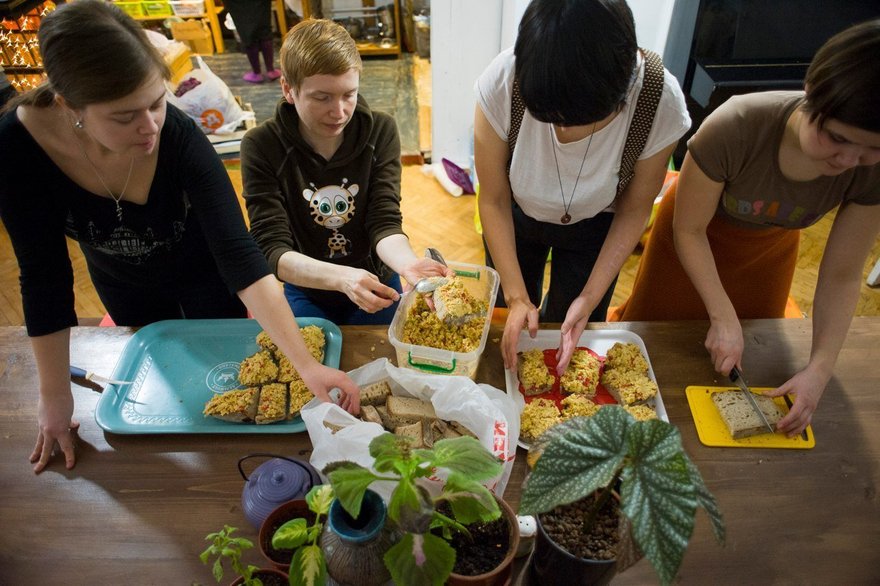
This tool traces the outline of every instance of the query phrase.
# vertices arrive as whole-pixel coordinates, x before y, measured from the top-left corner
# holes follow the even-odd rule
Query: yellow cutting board
[[[815,439],[811,426],[807,427],[804,433],[790,438],[780,433],[771,434],[767,433],[736,440],[732,438],[711,397],[714,392],[737,390],[736,387],[720,387],[688,386],[685,391],[700,441],[705,445],[715,447],[766,448],[808,449],[815,447]],[[775,397],[774,401],[785,415],[789,412],[789,407],[785,397]],[[753,388],[756,393],[772,390],[768,388]]]

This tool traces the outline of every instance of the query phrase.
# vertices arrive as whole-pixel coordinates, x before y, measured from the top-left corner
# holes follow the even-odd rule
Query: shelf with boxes
[[[46,1],[35,5],[32,3],[19,4],[21,10],[4,12],[0,18],[0,64],[11,85],[18,91],[27,91],[41,84],[44,78],[44,70],[38,43],[37,34],[42,17],[55,8],[55,3]]]
[[[377,6],[376,0],[336,0],[323,3],[323,14],[314,13],[310,2],[302,2],[303,18],[318,17],[332,19],[344,27],[355,40],[360,54],[364,56],[375,55],[399,55],[401,51],[399,5],[399,0],[393,0]]]
[[[222,5],[218,6],[214,0],[153,0],[151,1],[124,1],[114,2],[117,6],[135,19],[141,21],[162,20],[172,16],[180,18],[185,22],[172,24],[172,36],[177,40],[186,42],[195,53],[210,54],[214,52],[223,53],[225,49],[220,21],[218,15],[223,9]]]

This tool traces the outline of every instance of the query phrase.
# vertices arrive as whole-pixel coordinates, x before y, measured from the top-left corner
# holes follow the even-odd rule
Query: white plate
[[[632,343],[637,345],[648,363],[648,377],[657,383],[647,350],[643,341],[638,335],[626,330],[612,329],[610,330],[585,330],[579,339],[578,346],[589,348],[597,354],[604,357],[609,349],[616,343]],[[542,349],[558,348],[560,339],[560,330],[539,330],[535,338],[529,336],[528,331],[524,330],[520,335],[517,345],[518,352],[534,349]],[[521,413],[526,404],[523,396],[519,391],[520,384],[516,370],[505,369],[505,380],[507,393],[512,396]],[[659,389],[656,397],[648,402],[657,412],[659,419],[668,422],[668,418]],[[517,445],[526,449],[531,446],[520,438]]]

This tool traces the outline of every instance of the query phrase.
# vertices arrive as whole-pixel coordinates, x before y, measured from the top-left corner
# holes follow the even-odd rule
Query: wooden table
[[[28,461],[36,433],[37,376],[24,328],[0,327],[0,584],[213,584],[210,570],[198,560],[206,534],[228,524],[239,527],[242,534],[254,538],[256,533],[244,519],[239,498],[244,484],[235,464],[242,455],[263,451],[308,457],[308,435],[180,435],[146,436],[106,434],[93,421],[99,394],[75,385],[76,416],[82,423],[77,466],[69,472],[57,461],[37,477]],[[811,450],[768,450],[707,448],[699,442],[683,391],[687,385],[723,385],[712,369],[703,346],[705,322],[616,324],[641,336],[645,341],[671,422],[679,428],[688,451],[718,499],[728,525],[727,547],[716,546],[703,511],[678,577],[684,584],[877,584],[880,580],[880,509],[877,492],[880,471],[880,318],[855,318],[832,380],[813,422],[817,446]],[[807,319],[746,321],[744,370],[754,386],[778,386],[809,357],[811,325]],[[126,328],[81,328],[73,330],[70,360],[98,373],[110,374],[132,331]],[[395,357],[384,327],[344,327],[342,368],[348,370],[381,356]],[[497,342],[501,332],[494,328],[476,380],[505,388]],[[656,575],[644,559],[614,581],[621,584],[656,583]],[[517,505],[525,466],[521,452],[505,499]],[[253,550],[248,561],[262,563],[259,552]]]

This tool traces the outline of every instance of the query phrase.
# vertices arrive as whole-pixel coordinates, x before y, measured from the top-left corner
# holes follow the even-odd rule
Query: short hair
[[[11,104],[9,109],[20,104],[47,107],[54,101],[55,94],[62,96],[71,108],[80,108],[92,104],[111,101],[127,96],[157,74],[170,80],[170,71],[163,58],[149,40],[140,24],[111,3],[98,0],[78,0],[61,6],[42,19],[38,35],[39,47],[48,81]]]
[[[523,15],[514,49],[515,59],[515,74],[523,102],[533,117],[542,122],[569,126],[587,124],[601,120],[623,105],[632,82],[638,48],[632,12],[624,0],[532,0]]]
[[[339,24],[327,19],[308,19],[300,22],[289,31],[284,39],[280,53],[281,66],[285,79],[290,86],[298,90],[306,78],[315,75],[341,75],[352,69],[362,72],[362,62],[355,42],[349,33]]]
[[[880,132],[880,106],[877,101],[880,94],[880,19],[874,19],[851,27],[831,37],[816,53],[805,76],[806,97],[804,107],[811,121],[817,121],[820,129],[829,117],[867,131]]]

